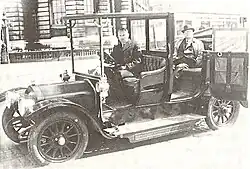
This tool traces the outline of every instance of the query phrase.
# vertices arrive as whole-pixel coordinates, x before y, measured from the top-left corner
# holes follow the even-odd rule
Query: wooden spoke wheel
[[[84,122],[75,115],[71,113],[63,112],[58,112],[40,122],[36,127],[32,127],[29,137],[28,146],[29,150],[36,161],[41,164],[55,163],[67,161],[71,159],[79,158],[84,152],[87,146],[88,142],[88,130]]]
[[[221,127],[229,126],[234,124],[236,121],[239,113],[239,109],[240,105],[239,102],[225,100],[217,99],[213,97],[212,97],[209,102],[207,115],[206,120],[207,125],[212,129],[215,130],[219,129]]]

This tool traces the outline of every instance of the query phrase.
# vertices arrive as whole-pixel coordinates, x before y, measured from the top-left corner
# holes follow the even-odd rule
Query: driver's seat
[[[127,77],[123,79],[124,86],[127,91],[124,91],[128,94],[127,95],[131,96],[131,101],[133,101],[137,100],[139,105],[140,104],[153,103],[157,102],[162,98],[163,92],[164,74],[166,62],[164,58],[162,57],[147,55],[143,55],[142,60],[142,72],[141,72],[139,77]]]

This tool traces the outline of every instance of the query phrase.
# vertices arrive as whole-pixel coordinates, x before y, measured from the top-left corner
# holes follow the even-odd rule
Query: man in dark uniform
[[[119,39],[118,45],[114,46],[113,50],[111,54],[115,61],[119,66],[119,71],[122,77],[138,76],[141,70],[141,59],[142,55],[137,44],[129,39],[129,34],[127,29],[123,28],[122,28],[118,30],[118,41]]]
[[[113,80],[115,84],[114,84],[118,90],[122,90],[119,94],[122,95],[121,92],[126,94],[124,95],[128,96],[130,95],[138,92],[138,77],[141,71],[141,67],[142,53],[141,53],[137,44],[129,39],[129,34],[127,29],[123,28],[122,28],[118,30],[118,44],[114,47],[112,52],[111,55],[114,59],[115,62],[117,66],[113,77],[110,77],[110,73],[106,72],[109,77]],[[127,91],[125,90],[128,89]]]

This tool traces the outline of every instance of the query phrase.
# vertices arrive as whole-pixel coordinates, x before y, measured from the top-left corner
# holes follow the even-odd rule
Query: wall
[[[13,48],[20,48],[24,49],[27,42],[24,41],[30,41],[33,37],[35,42],[38,36],[38,42],[48,45],[52,47],[58,47],[62,46],[68,47],[69,38],[65,35],[69,35],[69,31],[64,24],[58,25],[53,25],[52,22],[50,2],[50,0],[12,0],[12,2],[9,6],[20,4],[21,1],[26,3],[21,3],[14,11],[10,12],[10,16],[15,16],[18,12],[19,23],[17,24],[15,29],[20,29],[19,33],[20,37],[12,38],[13,41],[11,43]],[[92,0],[99,3],[98,9],[99,10],[95,12],[105,13],[113,11],[114,12],[131,12],[132,10],[137,11],[142,11],[147,10],[149,5],[148,0]],[[79,41],[82,41],[78,39],[81,37],[93,36],[98,34],[98,30],[92,21],[84,22],[86,21],[77,21],[77,22],[73,30],[73,36]],[[96,8],[92,10],[88,9],[85,7],[87,0],[65,0],[65,7],[66,15],[70,16],[71,15],[81,14],[88,13],[93,13]],[[121,19],[117,25],[113,27],[105,27],[104,30],[104,36],[109,36],[115,32],[116,32],[116,28],[126,27],[126,19]],[[31,1],[36,7],[36,9],[32,9],[30,14],[28,8]],[[23,27],[29,27],[35,30],[35,35],[30,36],[29,29]],[[25,16],[21,15],[24,9],[26,9]],[[28,36],[24,36],[24,29],[28,31],[25,31]],[[30,20],[34,21],[34,24],[29,24]],[[61,36],[52,36],[56,34],[61,34]],[[32,18],[28,21],[27,18]],[[22,6],[26,4],[26,7]],[[13,31],[10,32],[13,34]]]

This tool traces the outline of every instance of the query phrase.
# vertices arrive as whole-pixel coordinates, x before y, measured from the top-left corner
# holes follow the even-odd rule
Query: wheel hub
[[[63,136],[59,136],[59,138],[55,138],[55,140],[58,144],[62,146],[65,145],[66,141],[66,140]]]
[[[233,101],[227,100],[220,100],[213,97],[212,97],[209,102],[209,109],[208,114],[206,120],[206,122],[211,129],[216,130],[222,127],[234,124],[238,115],[239,111],[239,103]]]
[[[221,107],[218,112],[219,117],[220,116],[224,116],[226,113],[225,108]]]
[[[220,110],[219,112],[221,112],[218,114],[222,115],[226,115],[227,112],[228,114],[231,110],[231,108],[227,105],[221,105]]]

